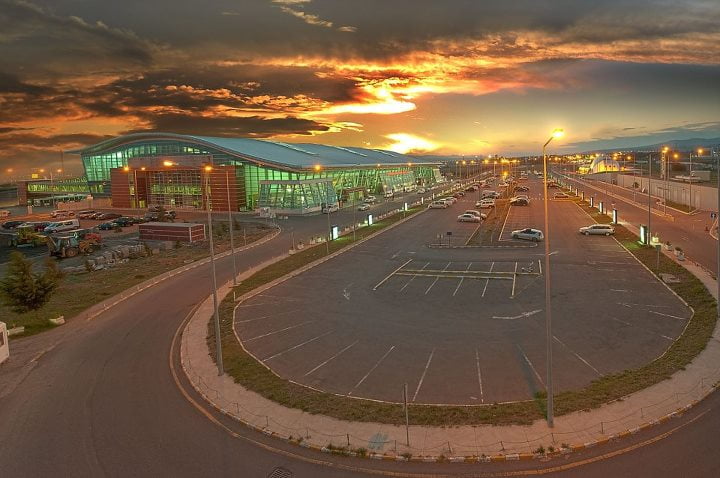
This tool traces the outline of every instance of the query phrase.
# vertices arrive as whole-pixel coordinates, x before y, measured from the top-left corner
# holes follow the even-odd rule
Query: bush
[[[45,270],[42,274],[34,273],[32,269],[32,263],[21,253],[13,251],[5,277],[0,283],[0,293],[3,297],[5,304],[11,307],[16,312],[21,313],[39,309],[46,304],[59,285],[64,274],[60,270],[56,262],[49,257],[45,263]]]

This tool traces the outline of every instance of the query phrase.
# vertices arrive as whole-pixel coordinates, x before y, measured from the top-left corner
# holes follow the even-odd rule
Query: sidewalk
[[[716,328],[704,351],[684,370],[677,372],[669,379],[615,402],[590,411],[577,412],[555,418],[555,427],[551,430],[542,419],[529,426],[480,426],[440,427],[410,426],[408,447],[405,427],[376,423],[343,421],[283,407],[235,383],[231,376],[217,376],[217,368],[209,356],[206,343],[207,325],[213,313],[212,297],[207,298],[188,323],[182,335],[181,360],[183,368],[194,388],[217,409],[262,432],[292,441],[306,447],[328,451],[328,445],[366,450],[371,458],[397,460],[405,460],[412,455],[412,460],[433,461],[447,459],[454,461],[493,461],[527,459],[540,456],[535,451],[542,447],[547,450],[550,445],[564,452],[586,448],[637,432],[653,424],[666,421],[692,406],[711,392],[720,379],[720,326]],[[716,299],[716,281],[702,269],[691,264],[683,264],[705,284]],[[219,290],[222,298],[231,291],[228,283]]]

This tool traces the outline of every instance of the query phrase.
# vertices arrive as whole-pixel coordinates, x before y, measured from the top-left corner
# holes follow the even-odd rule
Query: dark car
[[[510,201],[510,205],[519,206],[527,206],[529,203],[527,199],[521,198],[514,198],[514,199]]]
[[[139,222],[138,219],[133,217],[124,216],[118,218],[113,221],[112,222],[122,227],[126,227],[131,226]]]
[[[142,222],[150,222],[159,221],[159,212],[149,212],[144,215]],[[174,221],[175,217],[175,211],[166,211],[164,215],[166,221]]]
[[[547,184],[547,187],[550,188],[559,188],[559,185],[555,183],[551,182]]]
[[[1,227],[4,229],[9,230],[14,229],[21,224],[25,223],[27,221],[15,220],[10,220],[12,221],[7,221],[3,223]]]
[[[95,227],[100,230],[112,230],[120,226],[113,222],[105,222],[100,224],[99,224]]]
[[[525,186],[516,186],[514,189],[514,191],[519,192],[528,192],[529,190],[529,188]]]
[[[122,215],[121,214],[113,213],[102,213],[102,214],[93,218],[103,221],[113,220],[122,217]]]

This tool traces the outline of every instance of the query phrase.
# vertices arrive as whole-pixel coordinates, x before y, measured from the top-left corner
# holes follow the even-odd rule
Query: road
[[[75,321],[42,335],[22,340],[28,350],[36,340],[47,352],[35,357],[30,373],[0,400],[0,462],[2,476],[17,477],[71,476],[76,477],[127,476],[169,476],[178,477],[225,476],[257,478],[269,476],[275,467],[283,466],[296,477],[346,477],[371,476],[381,468],[406,474],[465,474],[553,466],[569,463],[564,460],[544,464],[537,462],[508,465],[434,465],[411,463],[388,463],[354,459],[334,458],[287,445],[249,430],[209,411],[199,412],[181,392],[168,365],[175,332],[194,307],[210,293],[209,266],[202,266],[166,281],[131,298],[89,322]],[[684,419],[709,409],[702,419],[675,432],[671,437],[617,458],[574,469],[559,476],[629,476],[661,478],[679,476],[718,476],[720,460],[709,437],[720,427],[719,397],[716,393]],[[296,234],[321,234],[325,229],[326,217],[290,219],[283,223],[284,232],[275,239],[236,256],[241,271],[287,250],[291,230]],[[226,258],[217,263],[220,282],[230,279],[231,260]],[[616,446],[625,446],[680,422],[672,422]],[[186,391],[191,399],[201,402],[192,392]]]

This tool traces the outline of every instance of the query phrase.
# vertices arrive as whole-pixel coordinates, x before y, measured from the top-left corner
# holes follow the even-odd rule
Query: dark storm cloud
[[[30,148],[35,149],[60,151],[59,150],[74,146],[96,143],[109,138],[108,136],[91,134],[58,134],[45,136],[41,134],[27,133],[19,133],[21,134],[0,135],[0,150]]]
[[[72,71],[76,74],[108,68],[118,69],[122,67],[148,65],[153,61],[153,44],[140,38],[130,30],[112,27],[99,20],[90,24],[79,16],[57,14],[36,4],[20,0],[0,0],[0,55],[3,59],[3,67],[9,69],[16,67],[26,73],[53,75],[67,73]]]
[[[327,131],[329,127],[310,120],[289,117],[268,119],[257,116],[251,117],[208,117],[185,114],[161,114],[147,116],[149,123],[148,127],[124,132],[125,133],[153,130],[158,131],[200,135],[242,137],[266,137],[283,134],[309,135],[313,132]]]

